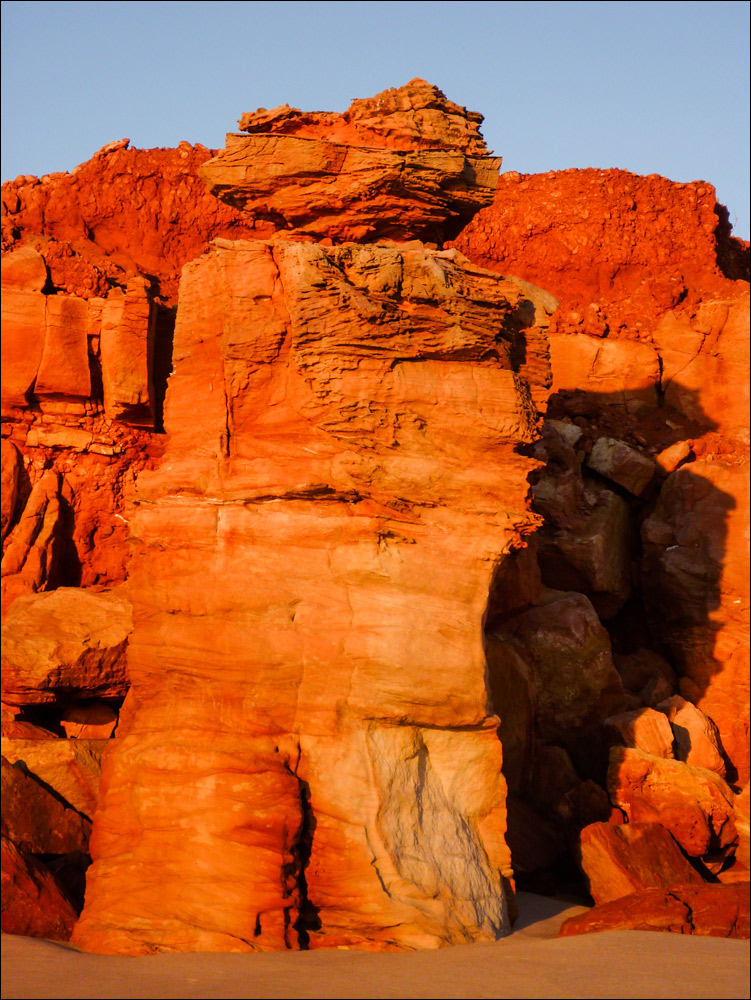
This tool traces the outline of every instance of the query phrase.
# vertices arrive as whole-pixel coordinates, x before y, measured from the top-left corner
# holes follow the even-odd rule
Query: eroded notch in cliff
[[[153,386],[153,410],[154,430],[158,433],[164,433],[164,403],[168,380],[172,372],[172,364],[174,333],[176,318],[176,307],[157,304],[156,311],[152,374]]]
[[[319,908],[309,899],[306,873],[310,860],[316,824],[316,818],[311,805],[310,787],[307,782],[300,780],[301,827],[298,841],[292,852],[295,858],[295,871],[299,896],[298,917],[293,929],[297,933],[300,950],[309,950],[310,935],[320,930],[322,925],[319,915]]]

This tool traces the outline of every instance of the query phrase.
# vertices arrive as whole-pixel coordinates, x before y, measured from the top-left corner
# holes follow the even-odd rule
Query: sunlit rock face
[[[514,359],[525,330],[546,325],[547,313],[526,287],[476,269],[454,251],[427,251],[422,245],[325,248],[311,243],[221,242],[184,270],[166,410],[168,445],[159,469],[138,479],[130,580],[136,620],[128,657],[132,689],[125,734],[106,763],[85,909],[74,939],[89,949],[138,953],[156,948],[252,950],[300,946],[422,947],[498,937],[509,929],[503,883],[510,874],[500,745],[486,690],[482,625],[494,567],[532,528],[525,477],[535,463],[516,452],[536,437],[536,412]]]
[[[225,148],[199,168],[199,175],[213,194],[226,203],[293,236],[364,241],[376,238],[440,240],[457,233],[479,208],[492,203],[501,158],[491,156],[478,129],[483,117],[449,101],[439,89],[418,78],[401,88],[384,91],[372,98],[355,100],[344,114],[320,112],[306,113],[286,106],[243,115],[239,122],[244,134],[228,133]]]

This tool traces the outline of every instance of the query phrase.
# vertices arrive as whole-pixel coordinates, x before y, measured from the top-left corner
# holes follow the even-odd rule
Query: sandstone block
[[[22,407],[27,405],[32,387],[35,381],[42,357],[46,332],[46,296],[39,292],[11,287],[2,291],[2,361],[1,370],[3,406]]]
[[[4,540],[15,515],[20,473],[22,465],[20,455],[15,445],[8,438],[3,438],[1,444],[2,449],[0,502],[1,506],[1,535]]]
[[[673,730],[675,741],[675,757],[689,764],[713,771],[724,778],[726,770],[721,750],[717,728],[711,720],[692,704],[678,695],[674,696],[658,704],[656,708],[666,716]]]
[[[645,930],[735,938],[749,938],[749,916],[748,883],[732,885],[675,886],[669,892],[661,888],[648,889],[596,906],[586,913],[567,919],[561,927],[559,938],[577,934],[622,929]]]
[[[634,822],[619,826],[601,822],[584,827],[580,835],[580,862],[587,879],[590,893],[597,904],[605,903],[648,888],[668,889],[675,885],[703,885],[704,881],[688,861],[669,832],[658,824]]]
[[[31,292],[41,292],[47,280],[47,271],[43,257],[32,246],[23,246],[11,252],[2,254],[0,265],[1,284],[3,288],[16,288]]]
[[[127,598],[117,591],[96,592],[74,588],[61,588],[56,591],[19,598],[12,607],[2,627],[5,661],[3,677],[3,699],[12,704],[38,704],[55,701],[62,695],[75,695],[86,698],[123,696],[127,689],[126,648],[132,625],[131,607]]]
[[[670,724],[665,725],[666,719],[664,713],[645,708],[618,714],[605,720],[603,724],[613,741],[627,747],[634,748],[654,756],[666,758],[674,758],[673,745],[674,735]]]
[[[477,131],[478,116],[447,101],[441,92],[423,81],[414,81],[402,88],[353,105],[344,115],[306,114],[287,107],[243,117],[244,134],[228,134],[225,149],[199,169],[199,175],[214,195],[258,218],[271,221],[281,230],[337,240],[437,239],[447,221],[454,232],[482,206],[490,204],[497,181],[500,158],[490,157]],[[374,114],[381,112],[381,125],[374,127]],[[383,126],[392,119],[394,128]]]
[[[18,736],[3,737],[0,743],[1,754],[12,764],[21,763],[25,772],[53,791],[79,813],[92,820],[97,805],[103,756],[111,747],[110,740],[88,739],[67,740],[54,738],[51,733],[47,738],[23,736],[19,732]]]
[[[690,766],[682,762],[649,755],[639,750],[613,747],[610,752],[610,765],[608,773],[608,790],[612,802],[625,812],[630,823],[659,823],[667,829],[687,854],[692,857],[732,855],[738,842],[734,818],[734,796],[728,785],[714,772]]]
[[[15,845],[3,835],[2,840],[2,932],[63,941],[69,940],[77,917],[76,912],[52,874],[41,862],[19,851]]]
[[[45,322],[46,326],[44,346],[34,390],[36,395],[52,394],[87,398],[91,393],[91,383],[86,332],[88,307],[86,300],[68,295],[46,296]]]
[[[65,806],[43,786],[2,757],[2,832],[22,851],[34,854],[65,854],[77,851],[87,852],[92,823],[73,809]]]
[[[168,434],[164,461],[137,479],[129,587],[139,597],[128,655],[132,688],[127,727],[106,758],[84,911],[74,936],[88,948],[135,953],[161,948],[241,950],[299,947],[414,948],[496,938],[508,931],[509,852],[505,842],[505,792],[497,718],[489,712],[482,624],[500,562],[517,549],[535,518],[526,507],[528,460],[517,446],[536,437],[537,416],[512,347],[518,332],[548,320],[532,289],[471,267],[458,255],[419,246],[327,246],[309,243],[220,242],[183,272],[165,424]],[[136,928],[128,915],[136,898],[142,919]]]
[[[542,739],[552,741],[605,718],[622,697],[622,685],[613,664],[608,634],[601,624],[590,602],[583,595],[549,591],[540,607],[534,608],[508,621],[495,635],[512,646],[514,650],[529,666],[536,692],[537,711],[536,722],[538,734]],[[497,708],[503,714],[503,705]]]
[[[655,466],[652,459],[617,439],[600,437],[595,443],[587,460],[589,467],[621,486],[636,496],[640,496],[652,480],[655,472]]]

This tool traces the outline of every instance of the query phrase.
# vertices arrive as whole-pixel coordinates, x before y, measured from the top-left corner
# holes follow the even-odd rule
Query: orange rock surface
[[[482,116],[448,101],[439,89],[418,78],[398,90],[388,90],[369,99],[355,101],[345,114],[305,113],[286,107],[244,115],[239,123],[245,134],[227,134],[225,149],[198,169],[212,194],[256,218],[269,221],[289,234],[340,240],[370,241],[376,238],[441,240],[456,233],[480,207],[491,204],[501,158],[490,156],[478,129]]]
[[[135,709],[125,735],[107,759],[85,909],[74,940],[93,949],[140,953],[155,948],[231,949],[298,947],[303,932],[309,946],[420,947],[498,936],[507,929],[502,881],[510,874],[497,721],[488,713],[481,622],[495,565],[534,525],[525,503],[528,461],[515,450],[535,437],[536,414],[511,358],[519,330],[548,320],[524,289],[469,267],[455,252],[428,252],[422,245],[327,248],[307,243],[219,243],[184,271],[166,416],[168,447],[160,469],[139,479],[131,530],[139,542],[130,573],[137,622],[128,653]],[[119,894],[126,868],[130,892]],[[204,400],[198,424],[195,398]]]
[[[734,938],[749,938],[749,882],[730,885],[683,885],[672,887],[669,891],[659,888],[647,889],[594,907],[587,912],[565,920],[559,932],[559,937],[610,930],[627,929],[657,931]]]
[[[621,875],[602,876],[605,893],[629,890],[620,876],[656,867],[668,830],[711,876],[736,881],[748,861],[748,714],[748,264],[710,185],[596,170],[500,177],[479,132],[480,118],[417,79],[332,115],[283,107],[246,114],[225,149],[130,150],[127,139],[111,143],[75,171],[3,184],[3,605],[11,648],[27,643],[6,684],[3,751],[87,818],[96,813],[86,907],[75,940],[94,950],[140,953],[161,949],[410,948],[497,937],[509,928],[511,872],[545,881],[586,825],[611,817]],[[624,925],[736,935],[749,922],[723,886],[670,887],[626,897]],[[83,604],[68,608],[64,629],[24,621],[24,609],[126,581],[136,618],[126,677],[121,639],[100,645]],[[10,847],[4,856],[34,928],[72,925],[37,859],[25,875]],[[78,909],[85,854],[63,864]],[[113,740],[78,740],[101,715],[108,734],[120,712]],[[511,786],[512,851],[506,846],[506,779]]]

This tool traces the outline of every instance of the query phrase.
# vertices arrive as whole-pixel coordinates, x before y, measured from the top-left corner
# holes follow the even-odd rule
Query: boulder
[[[608,479],[622,487],[635,496],[641,496],[653,479],[655,472],[655,462],[648,456],[619,440],[606,437],[598,437],[587,459],[588,466]]]
[[[704,881],[688,861],[669,832],[659,824],[634,822],[617,826],[606,822],[598,822],[584,827],[581,831],[579,844],[581,865],[586,877],[590,893],[596,904],[606,903],[648,888],[670,889],[674,885],[703,885]]]
[[[87,851],[91,829],[91,822],[75,810],[66,806],[40,783],[2,757],[2,832],[21,850],[27,853],[44,855],[53,854],[57,855]]]
[[[381,239],[439,239],[447,222],[452,236],[482,206],[490,204],[497,181],[500,158],[490,156],[477,128],[482,117],[447,100],[437,88],[417,78],[398,90],[386,91],[368,100],[357,100],[345,114],[305,113],[286,107],[242,116],[243,134],[227,134],[225,149],[198,170],[211,193],[252,216],[269,221],[287,233],[363,242]]]
[[[0,743],[1,754],[12,764],[20,765],[25,773],[85,817],[92,819],[97,806],[103,756],[112,747],[109,740],[23,738],[19,737],[4,737]]]
[[[734,795],[728,785],[714,772],[691,766],[680,761],[649,755],[640,750],[613,747],[610,752],[610,765],[608,773],[608,791],[612,802],[626,813],[629,823],[661,823],[690,857],[726,858],[734,853],[738,840],[734,819]]]
[[[77,916],[76,912],[56,879],[44,864],[20,851],[4,834],[2,840],[2,933],[30,936],[62,941],[69,941]]]
[[[684,885],[673,887],[668,891],[661,888],[646,889],[594,907],[585,913],[570,918],[562,924],[558,936],[563,937],[584,933],[626,929],[658,931],[730,938],[749,938],[749,885],[741,883],[733,885]]]
[[[717,728],[709,718],[692,704],[677,694],[657,704],[657,709],[667,717],[673,732],[675,743],[675,757],[692,765],[712,771],[725,778],[726,769],[722,754]]]
[[[622,701],[623,691],[619,676],[614,668],[608,634],[601,624],[590,602],[582,594],[548,591],[541,605],[509,620],[493,634],[497,639],[509,644],[529,668],[535,691],[537,732],[541,739],[553,742],[601,721]]]
[[[96,591],[73,588],[61,588],[52,592],[19,598],[13,605],[2,627],[5,662],[3,677],[3,700],[16,705],[51,703],[63,696],[116,698],[124,696],[128,687],[126,659],[127,642],[132,628],[131,601],[120,591]]]
[[[665,715],[649,708],[644,708],[621,713],[604,720],[603,724],[613,742],[623,746],[637,749],[651,755],[666,758],[673,758],[673,731],[670,724],[666,725]]]
[[[2,516],[1,521],[1,534],[4,539],[12,523],[15,514],[22,463],[18,450],[12,442],[6,438],[2,438],[1,444],[2,452],[1,476],[2,474],[0,498]]]

